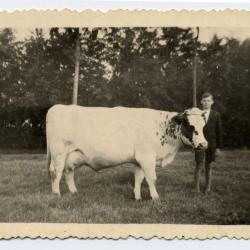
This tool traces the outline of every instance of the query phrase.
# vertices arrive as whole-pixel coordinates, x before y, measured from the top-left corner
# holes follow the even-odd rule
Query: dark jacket
[[[203,130],[204,134],[205,137],[208,142],[208,150],[216,151],[214,150],[217,148],[221,148],[222,146],[222,124],[221,120],[220,113],[213,110],[211,110],[209,115],[208,120],[205,125]]]

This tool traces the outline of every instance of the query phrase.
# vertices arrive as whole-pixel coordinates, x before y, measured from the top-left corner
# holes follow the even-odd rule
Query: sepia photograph
[[[184,26],[132,27],[44,27],[28,28],[6,27],[0,29],[0,214],[0,223],[145,224],[226,225],[250,225],[250,151],[250,28]]]

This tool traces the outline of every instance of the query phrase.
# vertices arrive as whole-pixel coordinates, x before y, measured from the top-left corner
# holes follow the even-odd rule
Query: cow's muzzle
[[[206,142],[202,142],[204,143],[200,143],[197,147],[196,149],[199,150],[206,150],[208,146],[208,143]]]

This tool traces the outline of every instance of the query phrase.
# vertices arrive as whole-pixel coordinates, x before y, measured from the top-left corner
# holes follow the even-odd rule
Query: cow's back
[[[159,124],[163,122],[166,118],[166,112],[150,109],[117,107],[113,108],[93,107],[84,107],[73,105],[54,105],[49,111],[47,115],[47,134],[50,146],[54,148],[54,152],[62,149],[68,151],[81,150],[91,162],[98,162],[104,165],[119,163],[133,160],[135,151],[143,147],[148,146],[157,151],[161,146],[159,136],[157,136],[157,129],[159,129]]]
[[[82,134],[86,134],[87,130],[89,132],[107,136],[114,136],[117,134],[132,131],[137,132],[136,130],[147,133],[151,130],[155,128],[156,123],[161,117],[159,113],[163,113],[152,109],[136,108],[114,107],[115,108],[93,107],[84,107],[73,105],[55,105],[48,111],[47,118],[47,124],[55,127],[54,133],[58,133],[61,134],[61,132],[72,134],[78,133],[78,135]]]

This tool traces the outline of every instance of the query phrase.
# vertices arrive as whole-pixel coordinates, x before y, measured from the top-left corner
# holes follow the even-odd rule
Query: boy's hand
[[[221,155],[221,151],[218,147],[215,152],[216,156],[217,157]]]

